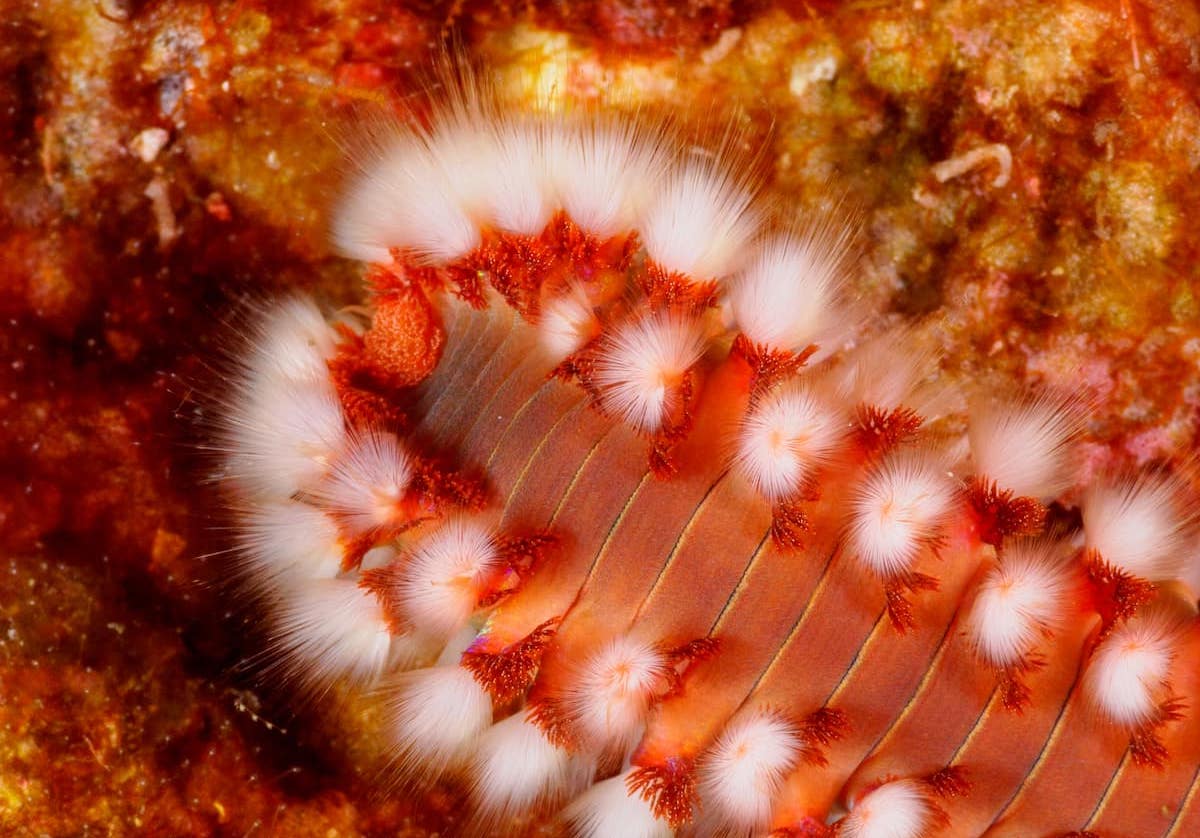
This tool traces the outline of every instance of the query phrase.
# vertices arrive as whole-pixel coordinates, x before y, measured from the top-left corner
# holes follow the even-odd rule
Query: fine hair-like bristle
[[[661,128],[651,128],[629,117],[589,114],[551,133],[550,148],[554,156],[552,167],[556,191],[563,210],[582,229],[603,239],[627,232],[635,226],[637,218],[646,210],[646,205],[670,171],[671,161],[664,148],[665,134]]]
[[[1157,722],[1161,706],[1170,698],[1170,673],[1182,632],[1183,625],[1177,615],[1166,607],[1145,609],[1132,619],[1119,625],[1096,647],[1084,673],[1082,684],[1084,694],[1102,717],[1126,729],[1134,729]]]
[[[337,395],[327,381],[274,381],[258,386],[222,419],[221,446],[225,452],[223,474],[236,491],[250,496],[279,499],[290,497],[300,491],[312,488],[325,474],[329,463],[343,450],[346,438],[344,418]]]
[[[848,260],[849,229],[839,225],[821,225],[775,236],[761,243],[745,267],[731,283],[729,294],[734,321],[750,341],[776,350],[798,352],[812,345],[824,344],[846,328],[838,300]]]
[[[890,579],[909,573],[923,550],[936,543],[943,525],[954,506],[957,490],[938,454],[926,451],[903,451],[889,457],[873,468],[858,486],[851,502],[850,522],[847,531],[847,549],[862,566],[878,577]]]
[[[477,518],[455,517],[442,524],[419,541],[410,554],[401,559],[403,571],[395,590],[395,603],[405,617],[418,632],[436,638],[447,638],[465,624],[475,610],[489,580],[500,568],[501,561],[491,527]]]
[[[383,674],[389,662],[392,640],[388,623],[378,600],[352,578],[292,580],[280,597],[268,652],[278,658],[283,675],[313,690],[322,690],[341,678],[364,687],[371,684]]]
[[[976,475],[1019,497],[1049,498],[1071,485],[1070,463],[1072,444],[1083,426],[1080,402],[1058,395],[1043,393],[1035,397],[1004,400],[977,399],[970,407],[968,433]]]
[[[1065,620],[1071,586],[1071,571],[1069,547],[1053,539],[1025,539],[1012,540],[979,582],[971,608],[964,622],[971,642],[984,662],[999,669],[1019,666],[1041,641]]]
[[[783,387],[759,403],[744,420],[739,430],[733,465],[760,494],[772,501],[784,500],[797,494],[813,476],[835,453],[845,434],[845,421],[839,411],[818,396],[812,388],[796,384]]]
[[[846,816],[836,823],[836,834],[845,838],[920,838],[929,833],[937,818],[937,812],[928,787],[919,780],[906,778],[883,783],[861,797]]]
[[[667,312],[642,317],[623,324],[603,337],[595,364],[594,380],[602,407],[641,432],[652,434],[660,430],[672,415],[682,407],[680,387],[685,375],[701,358],[705,348],[704,335],[699,322],[684,314]]]
[[[1195,510],[1186,508],[1184,496],[1185,489],[1176,478],[1164,474],[1149,474],[1122,478],[1092,485],[1085,492],[1081,504],[1086,549],[1092,551],[1103,561],[1124,572],[1151,582],[1160,582],[1180,578],[1185,570],[1188,554],[1196,539]]]
[[[349,433],[343,448],[328,466],[328,471],[312,491],[312,496],[352,534],[362,534],[378,528],[393,526],[404,517],[402,502],[413,472],[411,458],[395,435],[371,429]]]
[[[452,663],[423,669],[418,669],[392,676],[380,685],[385,734],[391,742],[390,750],[396,775],[403,782],[420,776],[430,783],[452,768],[464,764],[476,747],[479,738],[491,724],[493,711],[491,697],[466,669]]]
[[[651,807],[639,794],[630,792],[628,786],[632,769],[595,784],[571,803],[564,813],[563,819],[571,826],[574,834],[582,838],[669,838],[675,833],[666,822],[655,817]]]
[[[578,666],[562,698],[562,710],[586,749],[593,753],[616,750],[622,758],[640,737],[646,716],[654,699],[667,689],[672,671],[664,653],[654,645],[626,637],[619,637],[608,642]]]
[[[683,162],[665,179],[639,221],[639,231],[645,244],[647,256],[667,272],[685,276],[696,282],[726,278],[736,269],[755,230],[756,220],[752,205],[753,193],[730,168],[707,160],[695,159]]]
[[[237,554],[238,569],[252,588],[262,593],[272,593],[294,579],[329,579],[338,575],[345,556],[345,548],[337,523],[318,507],[292,500],[277,500],[255,505],[241,512],[238,519]]]
[[[785,777],[800,760],[803,741],[799,727],[779,714],[767,711],[753,711],[729,723],[701,762],[699,782],[701,798],[706,818],[725,827],[747,832],[764,828],[770,818],[772,805]]]
[[[499,822],[530,811],[549,811],[586,787],[594,772],[595,764],[586,757],[574,754],[550,742],[542,730],[526,711],[522,711],[492,726],[480,739],[471,760],[469,772],[471,795],[484,821]]]

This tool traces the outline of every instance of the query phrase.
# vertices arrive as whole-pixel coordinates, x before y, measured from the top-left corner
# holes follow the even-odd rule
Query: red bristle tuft
[[[924,419],[915,411],[904,406],[888,409],[872,405],[860,404],[855,411],[855,434],[858,442],[863,451],[872,456],[883,454],[914,438],[922,425]]]
[[[1016,666],[1007,668],[999,672],[998,678],[1002,704],[1007,710],[1020,714],[1028,707],[1032,698],[1032,692],[1024,681],[1024,676],[1044,668],[1046,664],[1045,658],[1039,654],[1032,654],[1027,656]]]
[[[824,766],[828,761],[824,751],[825,747],[843,738],[851,730],[848,715],[840,709],[825,707],[810,714],[800,722],[800,732],[805,744],[802,749],[802,757],[809,765]]]
[[[463,653],[461,663],[492,696],[497,705],[508,704],[523,694],[533,682],[546,647],[553,638],[561,618],[553,618],[541,624],[520,641],[510,645],[497,652],[489,652],[472,648]]]
[[[805,739],[823,745],[828,745],[843,738],[850,729],[849,718],[845,712],[839,709],[826,707],[814,711],[801,722],[801,732]]]
[[[558,699],[552,696],[542,696],[535,701],[531,700],[527,707],[528,718],[541,730],[549,742],[562,750],[575,751],[578,747],[579,741]]]
[[[480,253],[475,253],[455,264],[445,267],[444,274],[449,282],[455,296],[473,308],[481,310],[487,308],[487,300],[483,286],[483,278],[487,269],[486,262]]]
[[[673,829],[678,829],[691,819],[692,811],[697,799],[695,768],[693,761],[682,757],[673,757],[664,764],[638,767],[629,775],[627,790],[632,794],[638,794],[650,804],[656,817],[667,821]]]
[[[411,488],[421,499],[424,506],[439,513],[450,506],[467,511],[479,511],[488,504],[489,495],[484,478],[449,469],[435,458],[419,458],[414,465]]]
[[[1130,618],[1145,604],[1153,599],[1157,592],[1153,583],[1124,571],[1105,561],[1093,551],[1088,551],[1083,558],[1087,571],[1087,577],[1097,594],[1096,606],[1101,615],[1103,623],[1099,639],[1104,639],[1116,623]]]
[[[888,614],[894,628],[902,634],[915,627],[912,605],[906,597],[910,594],[915,594],[922,591],[937,591],[940,585],[936,578],[925,574],[913,572],[886,582],[884,587]]]
[[[944,799],[967,796],[970,792],[972,787],[966,769],[960,765],[949,765],[925,777],[926,783],[930,786],[936,795]]]
[[[656,310],[671,307],[692,310],[698,310],[714,307],[718,301],[718,290],[717,283],[711,280],[698,282],[692,278],[677,272],[668,271],[651,260],[647,260],[644,271],[637,278],[638,285],[647,298],[651,309]]]
[[[481,265],[486,271],[492,285],[505,299],[508,304],[526,319],[532,320],[538,313],[541,285],[554,262],[554,254],[545,244],[541,237],[510,234],[502,234],[488,238],[481,252]]]
[[[361,572],[358,582],[359,586],[375,595],[379,602],[390,631],[394,635],[398,636],[406,633],[411,627],[404,618],[398,605],[397,590],[406,573],[403,563],[394,561],[383,567],[366,569]]]
[[[771,536],[774,543],[779,547],[790,550],[801,550],[805,545],[807,536],[812,530],[810,521],[799,501],[785,501],[774,505],[772,511]]]
[[[1134,732],[1130,739],[1130,755],[1136,764],[1162,770],[1169,761],[1170,753],[1159,734],[1159,729],[1166,724],[1181,719],[1187,703],[1179,696],[1170,696],[1159,706],[1158,715],[1154,721]]]
[[[969,482],[967,494],[969,503],[975,515],[980,541],[998,547],[1004,538],[1039,534],[1044,528],[1047,511],[1045,506],[1035,498],[1025,497],[1013,497],[1012,491],[1000,489],[994,482],[973,477]]]
[[[752,399],[768,391],[781,382],[795,375],[819,348],[812,344],[799,352],[776,349],[753,342],[742,333],[738,333],[732,344],[731,353],[744,359],[752,370],[751,387]]]

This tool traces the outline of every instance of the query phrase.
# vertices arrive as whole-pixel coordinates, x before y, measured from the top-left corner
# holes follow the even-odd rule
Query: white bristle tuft
[[[910,572],[924,549],[938,538],[949,514],[953,509],[957,490],[937,455],[916,451],[906,451],[887,458],[872,469],[856,489],[851,504],[851,515],[847,532],[847,549],[865,569],[884,579],[896,578]]]
[[[976,476],[995,482],[1000,489],[1012,491],[1015,496],[1049,499],[1070,485],[1072,477],[1069,469],[1073,442],[1082,426],[1081,412],[1077,403],[1050,395],[1042,395],[1036,398],[1020,401],[972,404],[969,414],[968,434]]]
[[[294,295],[285,298],[272,306],[254,322],[254,333],[245,364],[248,387],[280,380],[293,381],[321,381],[329,375],[327,363],[336,353],[336,335],[317,306],[310,298]]]
[[[669,838],[675,833],[666,822],[655,818],[650,805],[637,793],[628,792],[628,783],[632,770],[595,784],[574,801],[565,811],[564,818],[572,827],[572,834],[584,838]]]
[[[1177,618],[1165,609],[1148,608],[1116,627],[1095,649],[1083,677],[1082,688],[1089,700],[1104,717],[1126,728],[1133,729],[1156,721],[1160,706],[1169,696],[1168,680],[1181,635],[1181,627]]]
[[[1194,515],[1184,511],[1184,488],[1175,478],[1159,475],[1148,475],[1092,486],[1086,491],[1081,506],[1086,548],[1095,552],[1106,562],[1134,576],[1154,583],[1179,578],[1185,573],[1190,548],[1195,540]]]
[[[936,819],[936,812],[930,798],[930,790],[920,781],[913,779],[901,779],[885,783],[875,788],[862,797],[848,814],[836,824],[837,834],[842,838],[920,838],[927,834]]]
[[[602,328],[593,304],[586,291],[580,284],[575,283],[542,305],[538,315],[537,326],[541,345],[553,361],[560,362],[581,349],[600,334]]]
[[[351,533],[360,534],[399,523],[403,512],[401,505],[412,476],[413,466],[411,459],[395,434],[368,429],[348,434],[345,448],[330,465],[329,473],[312,492],[313,498],[339,520]]]
[[[332,578],[339,574],[345,551],[340,532],[335,522],[321,510],[308,504],[290,500],[266,502],[252,506],[239,517],[238,538],[239,570],[253,587],[266,592],[273,591],[278,583],[294,578]]]
[[[228,416],[223,420],[224,473],[241,492],[265,498],[284,499],[316,484],[345,445],[346,434],[341,405],[328,379],[320,381],[285,381],[261,382],[255,387],[244,386],[232,402]]]
[[[322,687],[342,678],[359,685],[371,684],[383,673],[390,659],[391,634],[383,610],[376,597],[349,578],[294,580],[280,592],[274,635],[269,651],[282,656],[284,666],[289,675],[314,687]]]
[[[564,693],[562,705],[566,717],[571,721],[585,748],[593,753],[616,749],[623,756],[636,742],[653,701],[669,686],[670,664],[661,650],[652,645],[625,636],[608,642],[581,665]]]
[[[990,666],[1003,669],[1020,665],[1034,649],[1038,641],[1062,623],[1070,592],[1071,568],[1068,551],[1061,543],[1044,539],[1017,539],[1006,543],[996,566],[990,568],[980,582],[971,609],[966,618],[966,629],[971,642],[984,662]]]
[[[840,412],[821,400],[807,387],[792,385],[778,390],[760,403],[742,422],[737,438],[734,466],[758,492],[771,501],[781,501],[795,495],[824,463],[833,455],[844,438],[846,423]]]
[[[765,826],[769,820],[775,798],[787,774],[798,763],[804,742],[799,729],[784,718],[772,712],[756,711],[728,725],[702,760],[699,769],[699,792],[706,817],[727,827],[739,830],[756,830]]]
[[[480,172],[490,180],[487,209],[488,219],[501,231],[526,236],[537,236],[548,225],[557,207],[547,154],[547,126],[532,120],[513,120],[501,121],[494,129],[494,158],[490,163],[490,172]],[[485,161],[473,161],[477,166]]]
[[[837,371],[837,390],[840,397],[852,404],[863,404],[885,410],[907,407],[924,415],[929,397],[921,393],[923,383],[937,368],[935,353],[927,342],[918,341],[909,328],[899,328],[884,333],[863,342],[852,351]]]
[[[842,326],[837,300],[845,268],[847,235],[818,230],[778,236],[763,243],[730,287],[729,298],[735,321],[748,340],[777,350],[798,352],[809,346],[827,342]]]
[[[687,371],[699,361],[705,350],[705,336],[698,322],[688,316],[672,312],[662,312],[622,324],[603,336],[594,370],[594,382],[598,389],[602,407],[643,433],[652,434],[660,430],[680,405],[679,385]]]
[[[458,161],[435,157],[427,143],[418,137],[406,135],[393,138],[386,147],[363,163],[361,174],[352,181],[331,219],[332,235],[337,249],[347,257],[371,263],[387,264],[392,261],[391,248],[409,251],[418,259],[433,264],[448,264],[480,247],[481,232],[443,167],[456,165]],[[468,148],[463,155],[469,157],[471,152]]]
[[[552,157],[556,190],[563,209],[579,228],[602,239],[630,231],[669,169],[669,161],[662,148],[662,138],[650,134],[633,121],[622,118],[597,118],[583,120],[571,130],[555,132]]]
[[[648,257],[669,273],[677,273],[698,282],[725,278],[737,269],[739,260],[752,236],[756,219],[751,207],[752,194],[727,168],[700,161],[690,161],[683,164],[667,178],[642,216],[639,229]]]
[[[499,568],[500,560],[490,528],[477,521],[467,518],[454,518],[444,523],[418,543],[405,563],[403,576],[397,587],[397,606],[418,632],[437,638],[447,638],[464,625],[475,610],[486,583]]]
[[[586,758],[571,753],[552,744],[526,711],[521,711],[490,728],[480,739],[471,763],[471,793],[484,819],[501,819],[553,806],[560,801],[581,791],[590,781],[594,772],[594,764]]]
[[[481,735],[491,725],[493,709],[490,695],[477,682],[470,672],[455,664],[411,671],[388,679],[379,689],[382,695],[385,731],[390,740],[395,766],[402,777],[419,773],[426,780],[433,781],[451,768],[464,762],[473,751]]]

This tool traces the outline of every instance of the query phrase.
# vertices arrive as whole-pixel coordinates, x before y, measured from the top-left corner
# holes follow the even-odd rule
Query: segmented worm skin
[[[912,386],[903,400],[872,403],[843,381],[869,329],[849,319],[843,334],[806,346],[771,346],[750,338],[729,315],[727,276],[686,276],[654,260],[639,226],[597,236],[557,208],[539,233],[515,232],[481,221],[480,241],[467,253],[442,261],[390,242],[368,272],[373,321],[330,329],[325,385],[336,391],[349,441],[331,441],[313,479],[282,500],[321,510],[341,526],[339,579],[354,581],[378,609],[363,606],[362,621],[381,621],[393,643],[390,654],[352,677],[392,702],[407,683],[397,670],[462,667],[492,699],[492,722],[522,718],[569,763],[531,781],[532,791],[497,793],[478,762],[486,732],[473,732],[437,767],[409,753],[399,759],[403,784],[437,772],[464,788],[475,815],[465,831],[503,834],[553,821],[580,834],[609,834],[572,808],[592,784],[621,774],[628,799],[642,801],[661,834],[1049,835],[1083,831],[1115,836],[1200,834],[1200,727],[1193,707],[1200,654],[1193,593],[1103,570],[1103,561],[1070,548],[1064,613],[1006,668],[985,663],[963,622],[982,578],[1015,539],[1042,531],[1047,497],[1027,497],[973,469],[956,447],[962,415],[929,416]],[[1097,713],[1080,686],[1097,641],[1138,617],[1146,599],[1167,602],[1183,614],[1173,638],[1169,686],[1150,721],[1124,727]],[[469,582],[475,637],[464,644],[440,635],[400,654],[395,649],[426,630],[400,600],[416,555],[445,518],[483,520],[496,534],[492,562]],[[932,474],[950,480],[949,508],[915,542],[899,569],[873,573],[849,533],[864,478],[907,451],[919,458],[936,449]],[[797,384],[814,387],[838,422],[837,440],[785,494],[765,494],[734,453],[749,418]],[[415,462],[402,499],[379,526],[355,532],[318,486],[361,433],[394,433]],[[611,374],[622,328],[675,316],[700,333],[700,353],[680,370],[663,370],[649,420],[627,409]],[[625,643],[649,661],[644,681],[608,697],[629,702],[627,730],[609,718],[588,728],[587,691],[608,689],[611,673],[587,669],[613,643]],[[580,287],[595,328],[580,326],[580,345],[557,355],[545,350],[546,310]],[[881,833],[888,811],[866,813],[872,793],[902,789],[909,783],[921,815]],[[722,736],[741,723],[760,724],[783,756],[745,757],[752,745],[722,748]],[[231,491],[240,507],[266,503],[232,474]],[[288,586],[268,595],[268,622],[288,611]],[[750,761],[757,760],[747,785],[728,779]],[[379,545],[397,545],[395,558],[377,557]],[[845,244],[824,240],[834,261]],[[920,357],[899,338],[900,353]]]

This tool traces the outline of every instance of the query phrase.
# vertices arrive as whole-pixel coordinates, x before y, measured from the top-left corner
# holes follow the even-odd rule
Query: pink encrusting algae
[[[1146,835],[1167,831],[1153,801],[1194,790],[1200,747],[1195,711],[1200,643],[1196,613],[1197,499],[1166,473],[1127,474],[1082,492],[1082,526],[1071,527],[1060,500],[1073,499],[1087,404],[1074,393],[955,393],[938,379],[937,359],[905,329],[863,314],[851,298],[854,238],[847,224],[770,206],[727,141],[714,154],[645,119],[588,110],[538,114],[507,107],[470,73],[450,72],[428,117],[376,131],[335,215],[334,239],[345,254],[369,263],[370,314],[330,318],[298,296],[263,314],[221,418],[225,486],[236,517],[241,573],[268,613],[278,665],[306,695],[346,680],[379,698],[395,774],[402,787],[450,780],[469,800],[468,832],[501,835],[547,822],[583,836],[768,834],[874,836],[1041,834],[1087,829],[1102,810],[1121,807]]]

